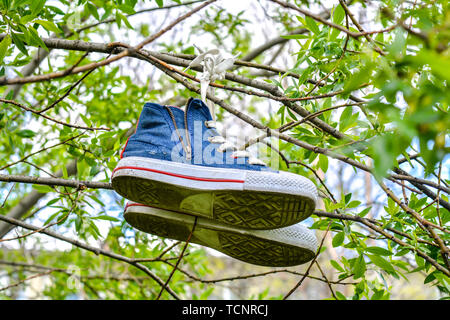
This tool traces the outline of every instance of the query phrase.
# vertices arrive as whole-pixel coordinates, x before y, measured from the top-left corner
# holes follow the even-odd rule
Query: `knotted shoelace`
[[[208,85],[218,80],[224,79],[226,71],[232,67],[239,54],[231,58],[224,59],[219,50],[217,49],[212,49],[205,52],[196,46],[195,46],[200,53],[188,66],[184,71],[185,71],[192,67],[203,66],[203,71],[200,77],[199,77],[201,89],[201,99],[206,102],[213,120],[205,121],[205,126],[208,128],[212,128],[216,129],[216,125],[215,106],[214,102],[206,98],[207,94],[214,95],[214,89]],[[239,158],[243,158],[247,157],[249,160],[249,164],[261,165],[265,165],[265,163],[251,155],[248,151],[240,150],[233,144],[229,142],[220,135],[208,137],[209,142],[220,144],[217,151],[222,152],[229,150],[233,150],[232,157]]]

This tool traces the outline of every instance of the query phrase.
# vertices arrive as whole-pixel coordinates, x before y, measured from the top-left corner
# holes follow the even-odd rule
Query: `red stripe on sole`
[[[113,174],[119,170],[126,169],[132,169],[136,170],[147,171],[156,173],[163,174],[180,178],[199,181],[214,182],[225,182],[238,183],[242,183],[246,182],[244,180],[228,179],[203,178],[190,176],[177,174],[158,170],[154,169],[146,168],[131,166],[121,166],[123,167],[118,167],[114,169]]]

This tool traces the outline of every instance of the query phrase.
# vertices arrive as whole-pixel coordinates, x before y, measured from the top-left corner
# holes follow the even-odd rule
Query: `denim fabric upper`
[[[186,109],[186,115],[182,109],[171,106],[164,106],[154,103],[145,103],[138,121],[136,132],[129,138],[121,157],[128,157],[132,156],[152,158],[204,166],[250,170],[265,171],[272,171],[269,167],[260,165],[253,165],[248,163],[248,158],[236,157],[232,156],[233,151],[218,151],[219,144],[210,142],[207,138],[219,135],[215,129],[206,127],[205,121],[210,121],[212,118],[208,108],[200,99],[189,99]],[[180,136],[186,148],[190,139],[192,159],[187,161],[186,157],[186,153],[180,140]],[[185,123],[189,133],[189,140],[186,136]],[[173,120],[170,113],[167,108],[172,112]]]

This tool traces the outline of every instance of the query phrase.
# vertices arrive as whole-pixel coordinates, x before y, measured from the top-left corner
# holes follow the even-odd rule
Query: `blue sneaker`
[[[252,264],[275,267],[285,267],[299,265],[310,261],[315,255],[317,248],[317,240],[313,231],[299,224],[271,230],[257,230],[245,229],[227,225],[216,221],[200,217],[196,221],[194,216],[144,205],[137,203],[129,202],[126,206],[124,212],[124,218],[130,225],[144,232],[163,237],[186,242],[190,236],[190,242],[212,248],[236,259]]]
[[[207,105],[198,99],[190,99],[186,107],[186,111],[174,106],[165,106],[154,103],[145,103],[137,125],[136,132],[129,138],[111,178],[113,188],[122,196],[132,201],[165,209],[203,217],[226,224],[248,229],[273,229],[292,225],[307,218],[313,213],[317,199],[317,191],[315,185],[309,180],[302,176],[287,172],[273,170],[243,151],[235,151],[215,129],[215,124]]]

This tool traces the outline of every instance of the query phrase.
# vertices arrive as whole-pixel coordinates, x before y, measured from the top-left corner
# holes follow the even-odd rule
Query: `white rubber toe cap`
[[[318,194],[317,189],[313,182],[306,178],[300,175],[283,171],[279,171],[278,173],[272,172],[247,171],[247,173],[244,185],[244,190],[275,192],[293,194],[308,197],[314,200],[317,207],[318,201]]]

